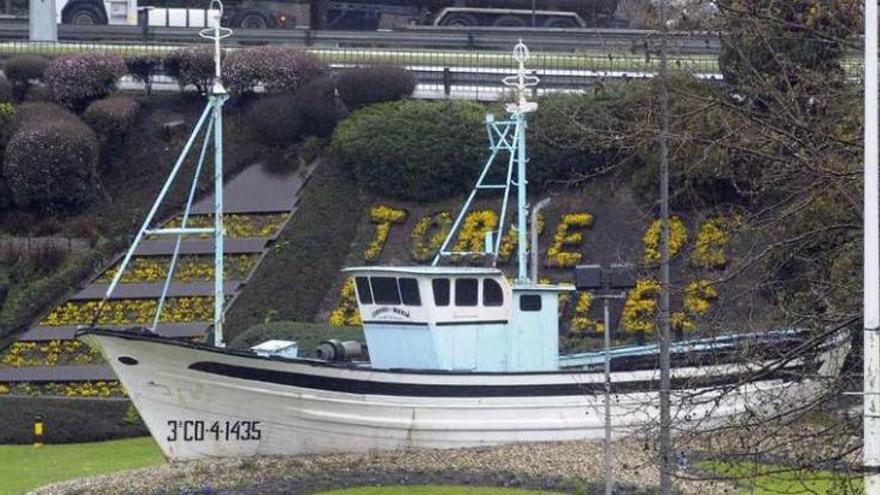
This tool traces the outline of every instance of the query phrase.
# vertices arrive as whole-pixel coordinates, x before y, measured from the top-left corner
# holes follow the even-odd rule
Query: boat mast
[[[505,107],[510,116],[507,120],[497,122],[492,114],[486,116],[486,124],[490,145],[490,155],[475,185],[433,261],[432,265],[437,266],[444,257],[480,254],[490,254],[495,265],[502,242],[511,185],[517,186],[517,260],[518,266],[517,283],[529,283],[527,231],[529,208],[527,201],[527,165],[528,161],[525,135],[527,126],[527,114],[537,110],[537,103],[527,101],[526,94],[528,89],[537,85],[540,79],[528,73],[525,64],[529,57],[529,51],[525,44],[520,40],[514,49],[513,57],[519,66],[516,75],[505,77],[503,81],[504,85],[515,90],[516,100]],[[478,191],[487,189],[504,189],[498,227],[497,231],[487,233],[485,252],[478,253],[467,251],[451,251],[449,248],[472,204]],[[509,155],[505,184],[489,184],[486,180],[498,154],[503,151]]]
[[[150,329],[155,332],[160,321],[179,257],[182,241],[184,236],[211,235],[214,240],[214,292],[213,342],[216,347],[224,347],[223,328],[225,297],[223,281],[224,275],[223,179],[222,108],[229,96],[221,82],[221,59],[220,40],[231,35],[233,30],[219,26],[223,11],[221,0],[212,0],[208,10],[215,16],[212,27],[202,30],[198,35],[213,41],[215,64],[214,81],[208,97],[208,102],[128,251],[119,266],[96,312],[93,325],[98,322],[105,302],[111,297],[141,242],[148,237],[170,237],[176,240],[166,276]],[[204,130],[204,139],[190,187],[188,199],[182,214],[179,226],[172,225],[156,228],[151,228],[161,205],[185,162],[193,146]],[[214,221],[212,227],[192,227],[188,224],[194,203],[199,179],[212,138],[214,147]]]
[[[232,30],[220,26],[223,13],[223,3],[219,0],[211,0],[211,11],[216,6],[217,17],[213,27],[201,31],[199,36],[213,41],[215,69],[214,80],[209,98],[209,104],[212,109],[213,116],[214,146],[215,155],[214,160],[214,234],[215,245],[214,272],[214,303],[213,326],[214,346],[219,347],[224,347],[223,331],[225,299],[224,290],[224,251],[223,198],[223,138],[222,107],[229,97],[222,83],[221,74],[221,52],[220,43],[222,39],[232,35]]]

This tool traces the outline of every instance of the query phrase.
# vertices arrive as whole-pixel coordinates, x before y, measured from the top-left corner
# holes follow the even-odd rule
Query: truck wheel
[[[517,16],[506,15],[496,18],[493,23],[493,26],[500,27],[525,27],[528,25],[525,19]]]
[[[544,27],[553,28],[578,28],[582,27],[573,19],[567,18],[550,18],[544,23]]]
[[[72,7],[67,13],[64,22],[68,24],[79,25],[93,25],[106,24],[107,21],[103,13],[95,5],[80,5]]]
[[[479,21],[474,15],[466,13],[450,13],[442,18],[440,24],[441,26],[460,27],[471,27],[479,25]]]
[[[240,28],[247,29],[264,29],[269,27],[269,23],[265,16],[258,12],[246,12],[239,18],[238,25]]]

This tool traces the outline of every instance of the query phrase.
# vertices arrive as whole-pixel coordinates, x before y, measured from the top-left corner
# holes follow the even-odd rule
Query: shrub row
[[[401,101],[377,104],[357,111],[339,125],[332,138],[331,151],[336,162],[354,173],[363,187],[377,194],[409,200],[432,201],[465,191],[472,186],[482,162],[486,146],[483,128],[484,109],[481,105],[470,102],[448,102]]]
[[[131,402],[124,400],[104,400],[63,398],[19,397],[0,397],[0,422],[3,426],[0,430],[0,444],[28,444],[33,442],[33,423],[36,413],[43,416],[45,428],[44,441],[49,444],[64,443],[81,443],[147,435],[148,431],[135,415],[130,412]]]

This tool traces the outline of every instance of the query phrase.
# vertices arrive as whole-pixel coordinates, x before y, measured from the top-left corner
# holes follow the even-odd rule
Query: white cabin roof
[[[358,267],[349,267],[342,270],[345,273],[382,274],[392,273],[419,276],[503,276],[503,272],[497,268],[476,267],[434,266],[362,266]]]

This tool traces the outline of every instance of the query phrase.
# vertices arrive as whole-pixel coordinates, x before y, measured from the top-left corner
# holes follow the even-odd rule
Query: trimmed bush
[[[263,46],[237,50],[229,54],[223,66],[223,77],[224,83],[231,94],[240,95],[250,93],[257,84],[261,84],[267,93],[294,93],[304,84],[328,71],[328,66],[314,56],[303,50],[284,46]]]
[[[19,129],[32,122],[38,123],[53,120],[78,121],[78,118],[64,107],[55,103],[45,102],[27,102],[18,105],[15,114],[14,125],[15,129]]]
[[[301,114],[294,102],[294,98],[289,95],[275,95],[262,98],[251,105],[245,116],[246,123],[256,141],[272,146],[285,146],[297,141],[300,136],[303,122]]]
[[[128,132],[134,123],[140,108],[139,103],[131,98],[122,96],[112,96],[105,99],[96,101],[89,105],[83,115],[85,121],[97,135],[101,143],[102,155],[101,164],[110,164],[110,158],[117,154],[119,148],[123,143]]]
[[[215,68],[213,47],[188,47],[175,50],[166,55],[163,64],[166,74],[177,80],[182,92],[189,85],[193,85],[201,93],[206,93],[212,84]]]
[[[90,104],[83,115],[84,119],[95,132],[103,139],[115,139],[124,136],[134,123],[140,106],[134,99],[123,96],[114,96],[105,99],[96,101]]]
[[[37,397],[0,397],[0,424],[5,425],[0,431],[0,443],[28,444],[33,442],[33,419],[35,414],[42,414],[46,425],[45,442],[49,444],[92,442],[147,435],[149,433],[142,424],[134,424],[126,420],[126,409],[131,406],[129,401],[113,400],[99,400],[79,398]]]
[[[31,86],[32,81],[43,79],[44,74],[50,63],[49,60],[43,57],[30,55],[16,56],[6,62],[4,69],[4,73],[11,83],[13,88],[13,95],[17,101],[23,100],[26,96]]]
[[[336,95],[334,80],[328,77],[321,77],[306,84],[294,95],[294,104],[300,113],[303,123],[303,134],[326,137],[331,135],[339,122],[346,117],[348,112],[341,100]]]
[[[118,79],[126,74],[126,67],[123,60],[119,55],[106,53],[79,53],[60,57],[51,62],[44,74],[44,79],[50,99],[76,109],[82,109],[90,102],[108,95],[115,87]]]
[[[540,98],[538,110],[532,115],[529,123],[531,159],[529,181],[539,188],[553,181],[564,181],[594,173],[610,166],[618,161],[625,133],[625,123],[621,121],[623,108],[626,102],[618,92],[607,92],[599,95],[559,93]]]
[[[396,101],[411,96],[416,88],[416,79],[412,73],[400,67],[392,66],[378,66],[376,67],[358,68],[345,71],[340,74],[337,81],[338,94],[349,109],[354,110],[372,104],[389,101]]]
[[[408,200],[433,201],[463,192],[472,186],[482,165],[485,146],[484,109],[477,103],[458,101],[428,102],[423,101],[402,101],[377,104],[357,111],[339,125],[332,139],[331,152],[337,162],[355,173],[363,187],[377,194]]]
[[[16,99],[14,95],[14,89],[12,85],[9,80],[5,77],[0,76],[0,102],[10,102]]]
[[[162,66],[162,57],[157,54],[138,54],[134,55],[126,56],[124,60],[129,74],[136,80],[144,83],[146,94],[151,94],[151,89],[154,76]]]
[[[80,119],[66,111],[54,114],[43,108],[26,110],[25,116],[10,139],[7,146],[3,170],[3,175],[12,192],[15,203],[21,207],[37,207],[50,210],[62,208],[79,208],[91,200],[98,183],[97,178],[98,144],[94,133]],[[41,114],[51,117],[44,120],[37,120],[34,116]]]

